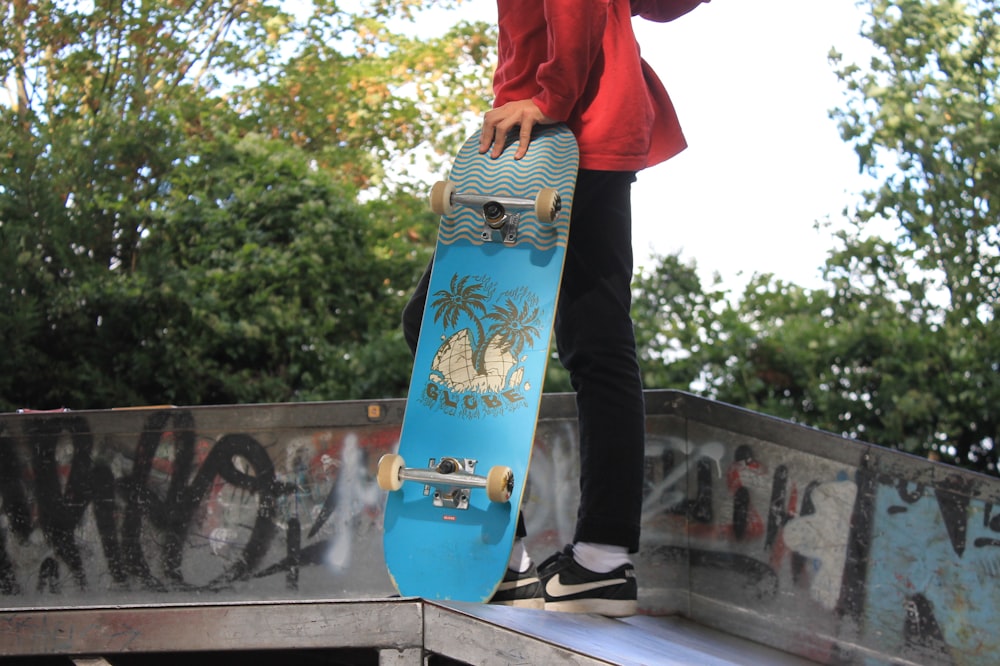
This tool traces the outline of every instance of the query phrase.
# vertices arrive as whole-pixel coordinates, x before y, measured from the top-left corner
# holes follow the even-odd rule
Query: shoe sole
[[[494,605],[521,608],[544,610],[546,606],[546,603],[543,598],[535,598],[533,599],[523,599],[508,601],[491,601],[489,605]]]
[[[638,614],[638,604],[636,600],[585,599],[557,601],[548,601],[544,603],[545,610],[559,612],[596,614],[608,617],[626,617]]]

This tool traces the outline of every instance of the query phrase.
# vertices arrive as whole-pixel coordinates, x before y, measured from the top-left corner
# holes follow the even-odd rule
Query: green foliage
[[[992,200],[1000,187],[1000,103],[996,95],[1000,72],[1000,27],[997,22],[998,3],[993,0],[973,0],[967,3],[954,0],[870,0],[870,21],[865,34],[879,50],[867,72],[853,65],[841,67],[838,73],[852,95],[847,106],[835,113],[845,139],[855,145],[862,168],[884,180],[880,189],[867,193],[858,220],[863,223],[880,216],[897,224],[896,252],[912,262],[913,268],[936,274],[948,300],[947,309],[958,318],[987,318],[1000,290],[1000,236],[996,233],[1000,212]]]
[[[127,404],[241,402],[403,395],[411,363],[399,332],[398,313],[428,256],[435,221],[413,195],[417,177],[388,179],[387,160],[450,149],[459,118],[482,106],[492,34],[480,26],[460,25],[440,37],[419,41],[387,27],[410,19],[431,2],[376,0],[360,4],[353,15],[326,1],[314,1],[310,16],[302,22],[273,3],[157,0],[91,7],[69,2],[9,3],[1,9],[0,68],[9,94],[0,116],[0,346],[0,408],[93,408]],[[432,137],[434,149],[419,146]]]
[[[993,199],[1000,186],[1000,100],[997,95],[1000,78],[1000,31],[995,0],[956,1],[870,0],[870,20],[865,33],[878,50],[867,73],[854,66],[842,66],[838,73],[852,94],[845,108],[836,113],[844,138],[855,145],[862,168],[881,176],[882,186],[866,194],[856,216],[856,232],[842,234],[844,249],[828,263],[828,274],[845,298],[858,298],[864,293],[891,300],[893,307],[874,308],[899,327],[886,351],[900,360],[882,362],[883,421],[888,434],[908,450],[939,453],[945,460],[996,472],[1000,423],[993,407],[1000,399],[1000,349],[997,313],[1000,303],[1000,213]],[[898,234],[891,242],[863,232],[876,219],[893,223]]]
[[[324,166],[338,170],[343,178],[359,187],[410,184],[426,169],[439,170],[442,156],[452,154],[464,137],[466,119],[487,109],[495,29],[480,23],[459,22],[437,37],[420,38],[389,28],[401,19],[413,19],[418,7],[443,3],[406,1],[386,2],[371,0],[353,14],[338,9],[336,3],[314,0],[312,12],[301,25],[294,23],[286,27],[295,40],[286,39],[293,51],[280,74],[234,92],[232,103],[244,112],[242,126],[275,137],[282,137],[313,153]],[[418,162],[415,151],[408,154],[413,163],[393,158],[419,144],[429,148]]]
[[[387,295],[385,276],[392,269],[383,266],[368,235],[367,220],[355,203],[355,193],[332,180],[330,173],[316,168],[304,152],[285,143],[250,134],[229,144],[221,139],[207,146],[206,151],[176,170],[171,184],[176,184],[151,228],[149,254],[154,257],[156,294],[175,305],[174,327],[160,329],[154,343],[171,362],[162,366],[169,375],[161,379],[164,389],[181,393],[174,401],[196,403],[283,401],[349,397],[357,386],[351,371],[352,356],[367,345],[370,334],[394,325],[393,316],[400,303]]]
[[[677,255],[653,256],[651,267],[639,269],[634,279],[632,314],[635,324],[636,340],[644,387],[649,388],[675,388],[687,390],[702,379],[702,357],[716,332],[718,317],[714,309],[724,304],[723,293],[716,291],[705,292],[697,275],[695,266],[682,264]]]
[[[646,375],[663,384],[690,388],[709,396],[853,437],[996,474],[1000,423],[995,405],[1000,404],[1000,233],[995,193],[1000,190],[1000,106],[996,94],[1000,71],[1000,31],[996,0],[864,0],[870,15],[863,32],[877,50],[868,67],[844,63],[836,52],[831,57],[849,93],[847,104],[833,112],[845,140],[855,146],[861,168],[881,183],[865,194],[825,264],[826,289],[806,290],[766,275],[756,276],[737,303],[727,303],[706,292],[668,256],[658,270],[639,277],[637,306]],[[886,239],[878,231],[890,227],[896,234]],[[663,368],[657,360],[673,361]]]

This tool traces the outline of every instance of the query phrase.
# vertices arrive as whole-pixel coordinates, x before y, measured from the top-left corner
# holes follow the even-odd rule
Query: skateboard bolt
[[[488,202],[483,207],[484,216],[486,220],[493,228],[498,228],[494,225],[502,224],[505,213],[504,207],[500,204],[496,202]]]

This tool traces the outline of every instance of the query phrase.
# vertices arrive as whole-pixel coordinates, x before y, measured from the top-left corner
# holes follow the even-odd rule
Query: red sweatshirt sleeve
[[[548,45],[546,59],[538,68],[537,81],[542,91],[532,98],[544,114],[556,120],[565,121],[583,96],[591,77],[592,68],[601,51],[604,34],[608,22],[609,0],[542,0],[547,29]]]
[[[631,11],[633,16],[638,15],[645,19],[656,22],[666,22],[671,21],[691,11],[704,2],[708,2],[711,0],[631,0]]]
[[[576,135],[580,148],[580,166],[585,169],[635,171],[667,159],[686,146],[672,103],[661,82],[642,59],[632,28],[632,7],[629,0],[498,0],[498,64],[494,76],[494,107],[531,98],[546,117],[566,122]]]
[[[610,0],[505,0],[498,3],[498,17],[500,28],[498,47],[498,66],[494,78],[494,87],[497,95],[496,106],[512,101],[532,99],[547,116],[560,121],[566,121],[592,81],[592,67],[601,50],[607,24]]]

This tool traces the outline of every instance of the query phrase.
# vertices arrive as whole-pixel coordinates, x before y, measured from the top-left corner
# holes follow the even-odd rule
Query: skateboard
[[[434,261],[397,452],[383,456],[378,464],[377,482],[388,493],[384,515],[384,555],[391,579],[402,596],[476,602],[489,601],[505,574],[527,477],[566,248],[579,156],[574,134],[563,124],[535,128],[526,156],[514,161],[519,141],[515,134],[508,137],[503,155],[496,159],[479,153],[480,132],[471,135],[456,156],[449,179],[435,184],[430,193],[431,209],[441,216]]]

